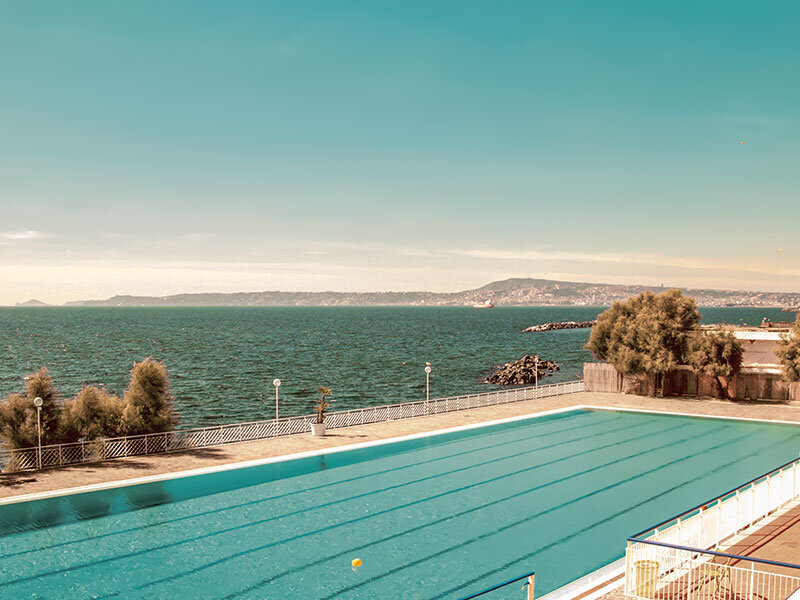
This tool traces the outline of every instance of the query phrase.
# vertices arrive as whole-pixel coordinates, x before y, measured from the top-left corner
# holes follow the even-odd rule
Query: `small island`
[[[16,307],[48,307],[52,305],[40,301],[36,299],[32,299],[24,302],[20,302],[15,304]]]

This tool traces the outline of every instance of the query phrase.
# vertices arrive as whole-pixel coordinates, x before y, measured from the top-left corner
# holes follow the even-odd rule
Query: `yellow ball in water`
[[[360,558],[356,558],[352,560],[351,563],[354,568],[360,567],[362,564],[362,562]]]

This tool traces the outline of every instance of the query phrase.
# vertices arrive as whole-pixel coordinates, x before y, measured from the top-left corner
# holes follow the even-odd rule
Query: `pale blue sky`
[[[800,6],[795,2],[430,2],[258,2],[146,1],[48,2],[5,0],[0,9],[0,304],[36,297],[54,302],[124,293],[163,294],[187,291],[286,290],[462,289],[511,275],[581,280],[800,291],[799,111],[800,103]]]

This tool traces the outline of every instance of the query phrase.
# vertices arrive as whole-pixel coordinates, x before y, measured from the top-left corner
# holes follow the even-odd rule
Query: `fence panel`
[[[800,586],[800,566],[714,552],[706,552],[685,548],[669,548],[664,546],[639,544],[637,548],[629,550],[626,557],[629,575],[626,579],[626,597],[641,600],[787,600]],[[775,573],[777,565],[782,570]]]

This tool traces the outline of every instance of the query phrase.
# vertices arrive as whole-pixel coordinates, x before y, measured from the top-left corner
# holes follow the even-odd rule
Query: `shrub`
[[[171,430],[175,425],[177,420],[173,407],[173,399],[169,386],[167,370],[163,364],[149,357],[140,363],[134,363],[129,386],[124,395],[123,401],[124,405],[122,414],[123,426],[125,434],[130,435],[161,432]]]
[[[27,378],[25,394],[10,394],[0,405],[0,435],[8,447],[17,448],[38,445],[37,411],[33,401],[36,397],[41,397],[43,401],[41,409],[41,437],[43,445],[59,443],[59,423],[61,410],[57,391],[47,369],[43,368]]]
[[[61,438],[65,441],[92,440],[99,438],[119,436],[122,432],[122,419],[123,405],[121,401],[104,390],[93,386],[87,386],[80,391],[77,397],[63,404],[61,424],[62,430]]]
[[[645,292],[624,302],[616,302],[598,317],[597,323],[592,329],[587,347],[599,359],[608,361],[624,374],[646,373],[651,374],[662,374],[673,369],[685,360],[688,338],[700,321],[700,314],[693,298],[683,296],[680,290],[671,290],[660,294]]]
[[[800,313],[797,318],[788,335],[783,336],[775,353],[784,368],[783,376],[785,380],[792,382],[800,381]]]
[[[727,397],[727,381],[724,386],[721,377],[730,378],[738,373],[742,363],[743,349],[741,344],[730,331],[700,332],[692,336],[689,343],[688,362],[696,373],[702,373],[714,377],[717,385],[718,397],[722,398]]]

